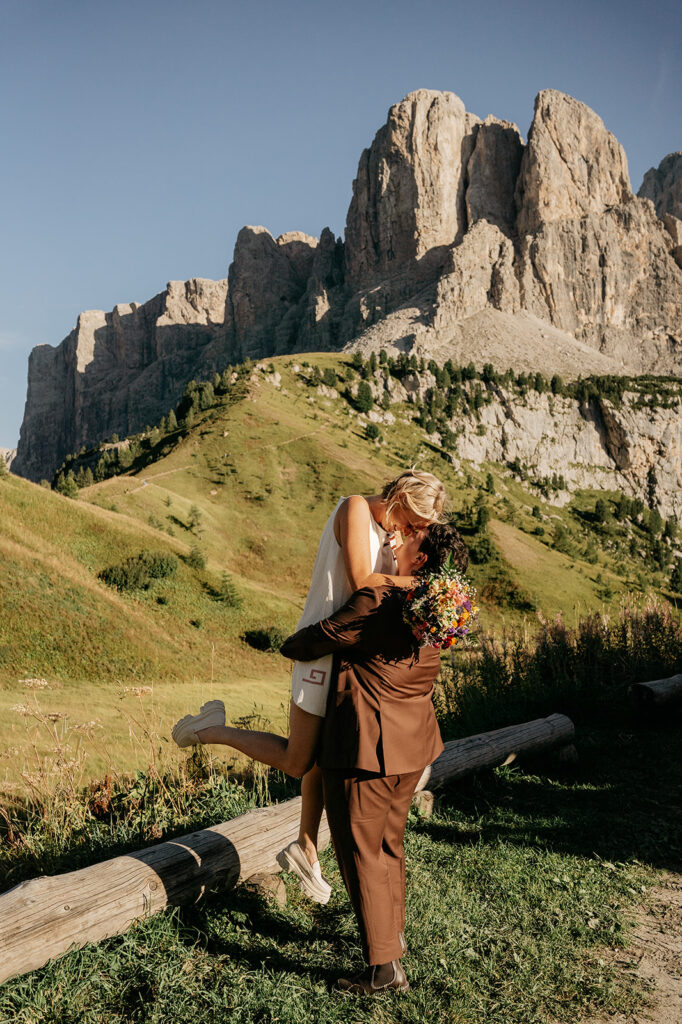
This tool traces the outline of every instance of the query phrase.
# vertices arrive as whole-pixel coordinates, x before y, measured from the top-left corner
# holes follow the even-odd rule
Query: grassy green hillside
[[[86,774],[102,773],[109,762],[130,769],[149,756],[129,735],[129,714],[139,698],[163,735],[177,715],[214,695],[224,696],[234,718],[257,707],[281,725],[288,700],[287,666],[277,653],[257,651],[243,639],[247,630],[275,627],[285,633],[294,627],[304,599],[322,525],[341,494],[373,492],[412,463],[439,474],[448,488],[458,522],[473,551],[471,574],[482,596],[481,626],[485,631],[538,627],[538,616],[562,614],[570,621],[593,609],[616,609],[623,596],[656,590],[665,596],[665,575],[642,557],[649,536],[641,514],[615,518],[615,495],[579,494],[564,508],[550,504],[541,491],[500,465],[455,468],[449,455],[430,440],[409,405],[393,405],[373,432],[353,395],[366,372],[341,356],[323,355],[297,365],[291,356],[228,373],[208,389],[191,391],[179,410],[180,428],[165,423],[128,442],[106,447],[107,458],[117,451],[118,473],[78,492],[76,500],[12,477],[0,478],[0,597],[4,614],[0,626],[0,736],[5,752],[6,784],[15,782],[35,719],[8,709],[37,699],[42,710],[61,716],[51,727],[57,730],[96,721]],[[145,551],[177,556],[175,573],[125,593],[106,585],[97,574]],[[84,468],[96,471],[101,452],[85,453],[67,465],[87,484]],[[55,747],[42,722],[39,755]],[[607,517],[594,517],[597,498],[606,499]],[[139,696],[130,687],[151,686],[154,693]],[[49,686],[26,686],[26,679],[46,680]]]

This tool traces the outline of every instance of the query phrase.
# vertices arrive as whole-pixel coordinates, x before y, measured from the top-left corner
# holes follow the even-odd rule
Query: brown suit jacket
[[[402,618],[402,599],[396,587],[365,587],[354,593],[346,604],[329,618],[302,629],[287,639],[281,649],[282,654],[293,660],[313,660],[328,654],[335,654],[331,686],[323,730],[319,763],[323,769],[352,775],[362,770],[392,776],[420,770],[432,763],[444,749],[432,703],[433,685],[441,666],[438,650],[430,647],[415,650],[411,633]]]

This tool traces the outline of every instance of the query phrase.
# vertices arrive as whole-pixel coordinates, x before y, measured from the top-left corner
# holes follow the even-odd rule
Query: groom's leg
[[[250,757],[295,777],[301,777],[308,771],[314,762],[315,752],[323,718],[303,711],[292,701],[290,707],[290,733],[288,738],[275,734],[227,726],[216,726],[197,731],[197,736],[202,744],[219,744],[231,746]]]
[[[396,781],[392,796],[391,805],[387,817],[382,846],[385,861],[391,881],[395,925],[397,930],[404,933],[405,927],[405,862],[403,842],[407,819],[414,791],[422,774],[422,770],[393,777]]]
[[[395,920],[395,910],[391,879],[383,848],[383,837],[395,786],[395,777],[379,777],[372,774],[345,780],[340,773],[324,771],[325,804],[338,862],[354,909],[360,932],[364,956],[369,965],[386,964],[401,957],[402,951]]]

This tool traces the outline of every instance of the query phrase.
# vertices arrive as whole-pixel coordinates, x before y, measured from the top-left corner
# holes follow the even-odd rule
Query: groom
[[[367,971],[355,980],[339,979],[340,988],[359,994],[371,994],[389,989],[406,990],[410,987],[399,959],[405,951],[405,871],[403,837],[411,799],[422,772],[444,750],[432,703],[433,684],[440,670],[440,655],[434,647],[418,648],[402,614],[405,592],[396,587],[380,586],[359,589],[340,610],[328,618],[303,629],[287,639],[280,652],[289,658],[306,662],[333,653],[335,674],[324,721],[319,759],[323,773],[325,804],[335,852],[358,922]],[[436,524],[407,537],[396,553],[399,576],[409,576],[420,570],[438,571],[451,553],[456,567],[465,571],[469,556],[457,530],[449,524]]]

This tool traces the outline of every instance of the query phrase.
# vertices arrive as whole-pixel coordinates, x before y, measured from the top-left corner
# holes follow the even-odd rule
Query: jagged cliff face
[[[657,169],[651,168],[645,175],[637,196],[649,199],[653,202],[659,217],[663,218],[666,213],[682,220],[682,152],[678,151],[670,154],[663,159]]]
[[[673,246],[672,253],[677,264],[682,268],[682,152],[676,152],[666,156],[657,169],[652,168],[645,174],[643,182],[638,193],[639,197],[650,199],[653,203],[657,214],[672,239]]]
[[[655,492],[659,510],[665,517],[682,516],[682,423],[678,409],[658,409],[638,408],[634,396],[626,396],[619,409],[604,399],[592,399],[587,405],[562,397],[529,393],[523,401],[501,391],[498,399],[480,411],[485,434],[468,431],[458,439],[458,455],[475,463],[487,461],[512,462],[517,458],[540,478],[562,473],[571,488],[611,489],[648,500],[647,478],[652,468],[656,479]]]
[[[523,396],[516,390],[496,384],[490,400],[464,422],[459,414],[447,424],[456,437],[456,454],[451,456],[453,462],[520,464],[531,478],[550,478],[554,473],[563,477],[569,490],[588,489],[620,491],[649,503],[649,487],[653,487],[657,507],[663,516],[682,518],[682,421],[678,396],[654,407],[635,390],[625,390],[618,405],[604,397],[591,397],[587,402],[563,395],[528,390]],[[407,374],[400,382],[377,371],[369,382],[377,405],[388,386],[393,403],[422,401],[426,406],[438,389],[437,380],[429,370]],[[394,413],[374,410],[367,417],[375,423],[394,422]],[[442,435],[436,431],[432,436],[433,443],[442,444]],[[328,389],[320,388],[320,394],[328,397]]]
[[[83,314],[75,331],[56,350],[41,345],[31,356],[26,414],[14,470],[35,479],[50,475],[66,453],[115,432],[125,433],[158,419],[178,397],[186,381],[243,358],[356,346],[363,350],[393,347],[440,358],[489,360],[504,369],[511,364],[574,375],[596,372],[679,372],[682,367],[682,224],[680,220],[681,154],[674,154],[648,175],[638,197],[632,195],[624,152],[593,110],[551,89],[538,95],[527,145],[513,124],[469,114],[455,94],[418,90],[390,109],[386,124],[361,156],[343,243],[325,228],[319,240],[295,231],[274,239],[264,227],[245,227],[238,236],[227,282],[174,283],[165,294],[142,306],[118,307],[110,314]]]
[[[227,283],[195,279],[185,282],[170,282],[166,290],[145,304],[117,305],[111,313],[92,311],[81,313],[75,330],[56,348],[46,345],[36,347],[30,354],[27,403],[13,472],[34,480],[49,479],[66,454],[91,446],[115,433],[122,436],[154,422],[178,401],[187,382],[189,368],[209,373],[220,361]]]

